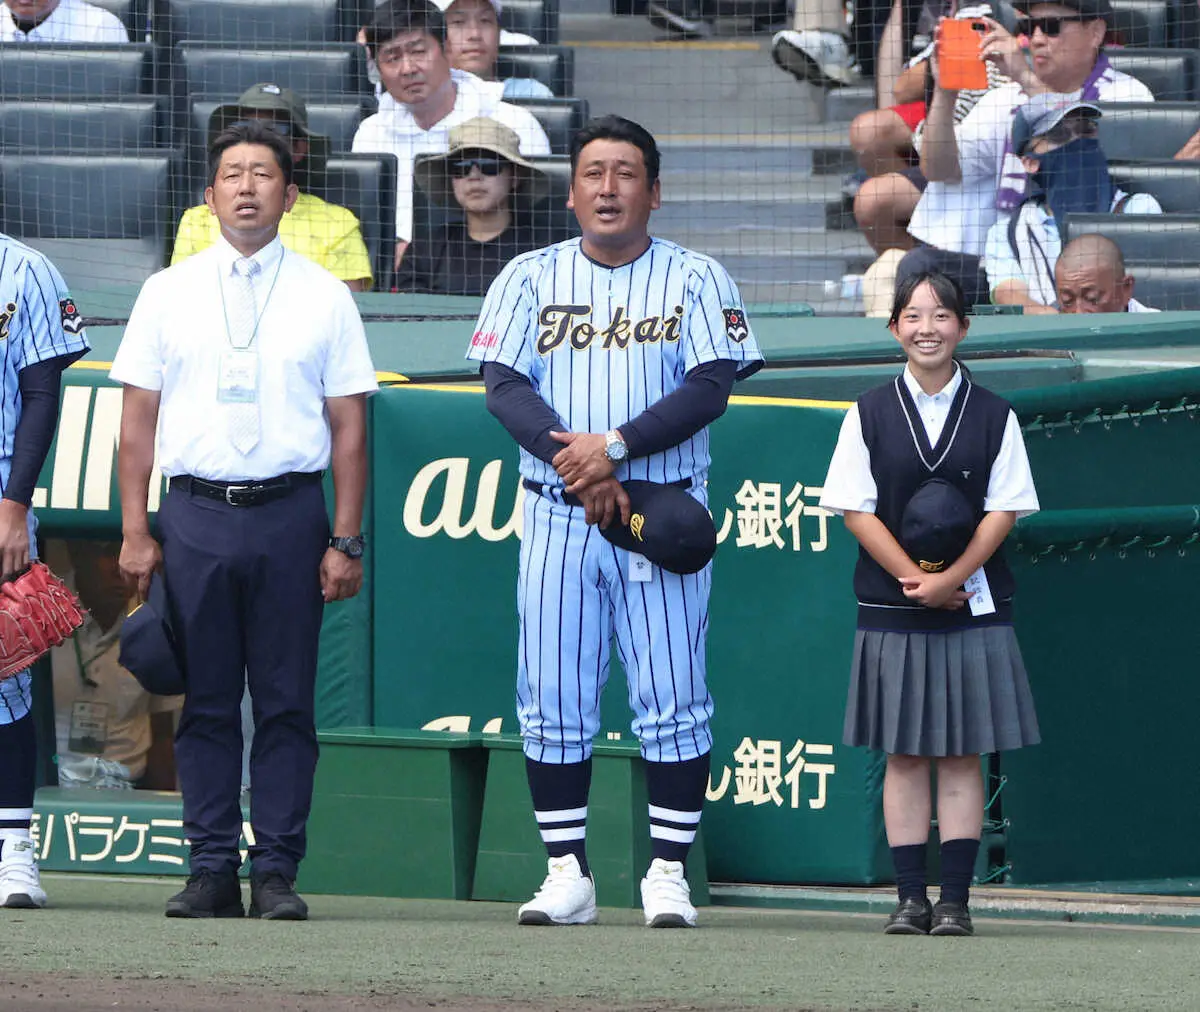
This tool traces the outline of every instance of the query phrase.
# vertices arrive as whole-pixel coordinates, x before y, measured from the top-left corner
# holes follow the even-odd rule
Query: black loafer
[[[903,934],[907,935],[926,934],[930,932],[933,915],[933,909],[928,899],[920,899],[912,897],[900,901],[888,920],[884,930],[888,934]]]
[[[934,935],[955,936],[968,936],[973,935],[973,926],[967,904],[953,901],[940,901],[933,907],[930,934]]]

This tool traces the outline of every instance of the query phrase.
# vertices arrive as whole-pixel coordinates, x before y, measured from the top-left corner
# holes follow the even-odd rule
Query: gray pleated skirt
[[[843,743],[897,754],[935,757],[978,754],[1010,750],[1041,741],[1032,695],[1013,627],[1007,624],[947,632],[906,632],[857,630],[843,734]]]

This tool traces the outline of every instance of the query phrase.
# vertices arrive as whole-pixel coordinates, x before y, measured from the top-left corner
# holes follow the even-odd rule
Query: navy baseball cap
[[[630,525],[624,525],[617,519],[600,533],[616,547],[642,555],[652,563],[670,572],[684,575],[698,572],[712,559],[716,548],[716,530],[708,510],[682,487],[641,480],[629,480],[622,483],[631,501]]]
[[[962,555],[970,541],[977,526],[975,512],[967,498],[957,487],[942,479],[935,478],[923,482],[910,499],[904,510],[901,520],[900,544],[925,573],[942,572]]]
[[[146,691],[158,695],[175,695],[185,693],[186,687],[183,672],[179,662],[170,620],[170,614],[165,585],[161,575],[156,573],[152,577],[147,599],[132,610],[123,621],[120,634],[119,663],[133,674]]]
[[[1056,126],[1070,113],[1080,111],[1095,119],[1102,117],[1102,110],[1095,104],[1087,101],[1066,99],[1062,94],[1042,93],[1033,96],[1024,104],[1015,110],[1012,129],[1012,152],[1021,157],[1031,141],[1047,133]]]

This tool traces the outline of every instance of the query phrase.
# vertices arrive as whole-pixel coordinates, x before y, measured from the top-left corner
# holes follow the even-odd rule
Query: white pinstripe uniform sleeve
[[[534,358],[531,338],[535,328],[537,311],[525,257],[518,257],[506,265],[490,286],[467,353],[468,359],[480,362],[497,362],[533,378]]]
[[[738,364],[738,378],[744,378],[759,368],[763,361],[736,284],[723,267],[715,261],[703,257],[691,279],[692,295],[689,318],[686,326],[685,373],[698,365],[715,360],[729,360]],[[740,323],[733,317],[740,313]]]

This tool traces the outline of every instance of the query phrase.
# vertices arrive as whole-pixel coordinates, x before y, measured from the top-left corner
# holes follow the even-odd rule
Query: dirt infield
[[[225,1010],[437,1010],[441,1012],[670,1012],[732,1010],[965,1010],[1195,1010],[1200,992],[1199,931],[979,919],[974,939],[884,937],[880,916],[723,908],[705,908],[697,931],[653,932],[640,925],[640,911],[604,909],[597,927],[566,929],[519,928],[512,905],[309,896],[313,919],[305,924],[242,920],[198,922],[165,919],[162,904],[178,883],[93,876],[45,876],[53,906],[43,911],[0,911],[0,1008],[7,1012],[60,1012],[114,1008],[198,1012]]]

